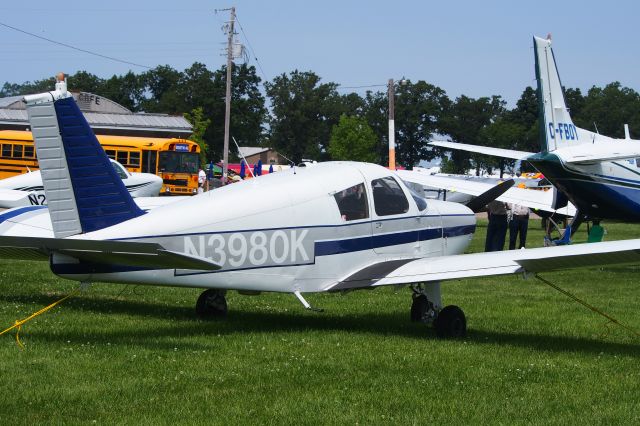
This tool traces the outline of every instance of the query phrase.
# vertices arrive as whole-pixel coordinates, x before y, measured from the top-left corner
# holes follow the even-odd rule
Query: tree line
[[[386,164],[388,160],[388,99],[386,91],[368,91],[362,96],[356,93],[341,93],[338,83],[324,81],[314,72],[296,70],[276,76],[273,80],[263,82],[252,65],[242,64],[233,67],[232,80],[231,134],[241,146],[261,146],[274,148],[295,163],[305,158],[320,160],[357,160]],[[538,103],[535,89],[526,86],[515,106],[509,110],[504,99],[498,95],[475,98],[462,95],[454,99],[449,98],[444,89],[423,81],[401,80],[395,83],[396,158],[399,165],[411,167],[422,161],[442,157],[442,170],[453,173],[479,172],[492,169],[503,171],[513,168],[514,161],[461,152],[447,154],[427,146],[427,142],[436,135],[458,142],[535,152],[539,150],[538,119]],[[203,161],[217,161],[222,157],[226,66],[212,72],[204,64],[196,62],[182,72],[165,65],[137,74],[130,72],[104,79],[83,70],[67,77],[70,90],[94,93],[112,100],[135,112],[160,113],[184,115],[194,126],[194,136],[203,146]],[[603,88],[594,86],[584,95],[579,88],[565,88],[565,95],[575,125],[614,137],[624,137],[623,124],[628,123],[632,132],[640,132],[640,95],[634,90],[614,81]],[[20,84],[6,82],[0,91],[0,97],[29,94],[52,90],[54,78],[45,79]]]

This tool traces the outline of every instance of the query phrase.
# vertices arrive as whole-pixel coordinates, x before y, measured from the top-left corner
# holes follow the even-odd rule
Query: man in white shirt
[[[524,248],[526,243],[526,237],[528,228],[529,216],[530,211],[528,207],[516,204],[512,204],[511,207],[512,216],[509,225],[510,236],[509,245],[509,249],[512,250],[516,248],[516,241],[519,233],[519,243],[518,248]]]
[[[205,171],[201,168],[200,167],[198,174],[198,193],[200,193],[204,192],[204,187],[206,180],[206,175]]]

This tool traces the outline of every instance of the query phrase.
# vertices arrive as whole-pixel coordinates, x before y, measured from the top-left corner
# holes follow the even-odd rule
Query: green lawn
[[[410,292],[407,288],[387,288],[349,293],[308,295],[311,303],[325,309],[324,314],[305,311],[293,295],[268,294],[253,298],[229,292],[229,318],[221,322],[197,321],[193,308],[199,290],[95,284],[89,290],[25,325],[20,335],[27,349],[19,350],[12,335],[0,336],[0,419],[3,425],[44,423],[211,424],[283,423],[288,424],[449,424],[469,423],[510,424],[638,424],[640,420],[640,339],[616,326],[605,327],[605,320],[538,281],[514,276],[446,282],[442,285],[445,303],[461,305],[467,315],[469,331],[465,340],[438,340],[431,329],[409,322]],[[637,267],[617,267],[543,274],[549,280],[569,290],[636,329],[640,329],[640,292]],[[75,289],[74,283],[53,277],[45,263],[1,262],[0,326],[6,327]],[[640,225],[608,224],[607,240],[640,237]],[[528,245],[541,246],[542,234],[533,220]],[[470,250],[481,250],[486,226],[482,221]],[[583,229],[575,240],[587,240]]]

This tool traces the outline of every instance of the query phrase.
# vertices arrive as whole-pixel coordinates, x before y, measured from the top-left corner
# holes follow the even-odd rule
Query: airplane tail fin
[[[567,107],[561,82],[552,48],[550,37],[544,39],[534,36],[535,64],[538,96],[540,141],[542,152],[552,151],[564,147],[582,144],[588,141],[580,141],[578,129],[574,125]]]
[[[111,165],[109,160],[70,93],[66,90],[66,82],[62,76],[56,85],[56,91],[24,97],[32,131],[55,237],[60,238],[81,233],[85,233],[108,227],[144,214],[134,202],[123,183]]]

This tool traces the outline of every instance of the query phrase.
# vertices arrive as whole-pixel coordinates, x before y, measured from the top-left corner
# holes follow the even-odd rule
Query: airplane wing
[[[23,260],[48,260],[50,255],[56,253],[68,256],[91,263],[104,264],[115,264],[123,266],[140,267],[154,269],[181,269],[204,270],[217,270],[221,267],[207,259],[166,250],[160,244],[121,241],[42,238],[32,237],[0,236],[0,258],[7,258]]]
[[[458,255],[410,260],[395,260],[374,264],[345,278],[328,290],[333,291],[362,288],[369,288],[385,285],[405,284],[466,278],[521,273],[534,273],[591,266],[632,263],[640,263],[640,239],[597,243],[589,243],[563,246]]]
[[[533,155],[533,153],[521,151],[497,148],[475,145],[442,141],[430,141],[428,145],[455,150],[461,150],[494,156],[498,157],[507,158],[518,160],[522,160],[531,155]]]
[[[400,170],[396,172],[403,180],[422,185],[446,190],[452,192],[460,192],[474,196],[478,196],[495,186],[493,183],[474,180],[458,179],[445,176],[437,176],[424,173],[404,170]],[[566,207],[556,210],[552,208],[553,202],[553,192],[520,188],[516,187],[512,187],[496,199],[499,201],[526,206],[532,209],[537,209],[549,212],[553,212],[571,216],[575,215],[575,207],[570,204]]]

